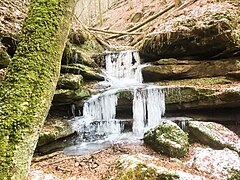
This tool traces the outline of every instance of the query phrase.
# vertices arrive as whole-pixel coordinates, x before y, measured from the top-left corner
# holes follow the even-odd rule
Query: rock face
[[[198,1],[194,9],[195,10],[186,8],[182,14],[170,21],[168,19],[156,28],[155,32],[148,35],[145,39],[140,48],[141,55],[146,57],[148,61],[169,57],[193,57],[196,59],[227,57],[233,55],[239,51],[239,29],[237,21],[238,21],[238,10],[232,5],[224,2],[218,3],[210,3],[201,6],[197,6]]]
[[[240,61],[239,57],[234,59],[212,60],[197,61],[189,60],[163,59],[160,60],[153,63],[153,65],[147,66],[142,69],[143,79],[144,82],[154,82],[164,80],[171,80],[195,78],[209,77],[224,76],[231,72],[238,71],[240,67],[239,63]]]
[[[239,179],[240,171],[240,158],[237,153],[226,148],[222,150],[214,150],[210,148],[205,148],[207,149],[201,148],[196,148],[193,150],[194,154],[191,159],[187,164],[189,165],[187,166],[193,167],[199,171],[200,171],[211,174],[211,177],[212,175],[214,179]]]
[[[222,125],[212,122],[189,121],[188,126],[189,132],[191,135],[202,143],[208,145],[213,148],[218,149],[228,148],[240,154],[240,138],[234,133]]]
[[[144,143],[148,145],[156,151],[162,154],[172,157],[183,157],[188,151],[189,146],[188,137],[186,133],[179,127],[174,123],[170,121],[163,121],[155,128],[150,130],[144,134]]]

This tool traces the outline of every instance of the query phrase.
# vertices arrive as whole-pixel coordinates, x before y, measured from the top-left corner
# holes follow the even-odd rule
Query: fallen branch
[[[34,157],[32,158],[32,162],[39,162],[53,157],[63,153],[62,151],[57,151],[59,152],[56,152],[42,156],[38,157]]]
[[[105,33],[109,34],[113,34],[128,35],[141,35],[145,33],[138,32],[134,32],[120,31],[112,31],[99,29],[91,28],[87,28],[91,31],[96,31]]]
[[[189,0],[189,1],[183,4],[177,8],[165,17],[165,19],[169,18],[171,15],[177,11],[181,10],[190,5],[196,2],[197,1],[199,0]]]

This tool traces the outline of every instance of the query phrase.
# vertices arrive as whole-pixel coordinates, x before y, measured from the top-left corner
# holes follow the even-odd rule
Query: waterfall
[[[139,80],[138,74],[139,76],[139,71],[137,71],[137,69],[140,64],[140,57],[137,51],[123,51],[121,52],[106,52],[106,58],[105,56],[106,62],[106,72],[111,76],[120,79],[135,79],[136,81]]]
[[[120,138],[124,132],[124,125],[122,124],[124,120],[117,119],[117,108],[119,97],[118,98],[119,92],[126,91],[131,92],[133,101],[132,112],[132,136],[139,138],[143,137],[144,132],[149,129],[158,125],[165,111],[165,97],[163,88],[159,86],[147,85],[142,84],[142,77],[141,68],[145,66],[140,64],[140,58],[137,51],[123,51],[119,52],[105,52],[106,68],[104,72],[106,81],[102,82],[103,92],[92,96],[84,103],[83,112],[83,116],[76,118],[74,127],[79,133],[83,137],[82,140],[87,139],[88,141],[92,141],[96,139],[107,138],[113,135],[116,138]]]

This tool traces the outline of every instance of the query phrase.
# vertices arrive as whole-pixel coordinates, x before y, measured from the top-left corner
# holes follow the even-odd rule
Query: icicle
[[[133,109],[133,133],[138,136],[142,136],[144,132],[145,131],[156,126],[160,123],[162,115],[165,113],[165,96],[162,88],[156,87],[157,86],[151,87],[146,89],[142,88],[137,88],[134,90]]]
[[[144,130],[146,119],[146,91],[144,89],[140,89],[138,88],[134,90],[133,108],[133,127],[132,125],[133,134],[137,136],[142,136],[144,132]]]
[[[93,120],[103,120],[107,121],[113,119],[115,119],[116,113],[116,107],[118,98],[117,97],[114,92],[109,92],[107,91],[106,93],[98,95],[92,96],[84,105],[83,112],[83,116],[86,117],[90,118]]]
[[[164,93],[163,93],[161,88],[157,87],[159,88],[151,88],[147,89],[147,95],[148,93],[147,101],[147,105],[148,123],[147,128],[151,128],[156,126],[160,123],[162,116],[165,112],[165,97]]]

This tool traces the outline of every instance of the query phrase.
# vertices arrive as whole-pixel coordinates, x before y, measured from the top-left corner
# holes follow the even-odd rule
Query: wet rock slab
[[[227,128],[220,124],[212,122],[188,121],[188,128],[190,135],[191,135],[197,139],[202,143],[208,145],[213,148],[218,149],[228,148],[232,150],[237,152],[240,156],[240,138],[233,132]]]
[[[231,59],[213,60],[206,60],[198,61],[188,60],[166,59],[162,59],[153,63],[152,65],[147,66],[142,69],[143,79],[144,82],[156,82],[164,80],[190,79],[196,78],[209,77],[213,77],[229,75],[233,77],[237,75],[236,70],[237,72],[240,68],[239,63],[240,62],[239,58],[229,58]]]

